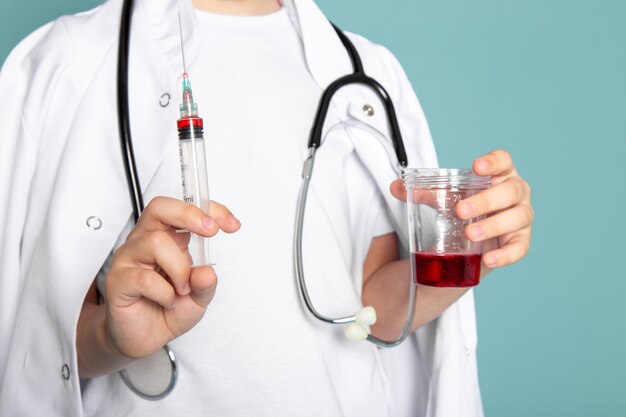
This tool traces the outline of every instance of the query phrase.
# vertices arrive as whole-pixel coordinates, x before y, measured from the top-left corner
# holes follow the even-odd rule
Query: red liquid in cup
[[[415,279],[418,284],[437,287],[469,287],[477,285],[479,283],[481,267],[481,254],[444,254],[432,253],[414,253],[415,267]]]

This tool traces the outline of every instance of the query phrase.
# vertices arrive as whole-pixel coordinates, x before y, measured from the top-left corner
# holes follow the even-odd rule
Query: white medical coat
[[[121,0],[111,0],[91,12],[59,19],[30,34],[8,57],[0,74],[0,94],[5,103],[0,109],[0,339],[0,416],[81,416],[82,410],[75,342],[77,321],[85,294],[130,216],[131,208],[119,143],[115,85]],[[416,332],[403,346],[380,353],[385,369],[389,416],[414,415],[433,417],[478,417],[483,415],[476,368],[476,331],[473,295],[471,290],[437,319]],[[137,0],[133,18],[130,67],[130,111],[135,151],[141,184],[148,184],[162,159],[176,115],[175,105],[161,106],[165,95],[179,90],[180,54],[177,17],[178,0]],[[341,127],[385,197],[392,220],[401,240],[406,244],[404,205],[388,194],[389,183],[400,175],[383,109],[376,95],[366,88],[350,86],[340,91],[334,100],[324,131]],[[425,118],[407,77],[394,57],[384,48],[349,33],[362,58],[366,72],[384,85],[393,99],[411,166],[435,166],[437,161]],[[284,1],[303,42],[307,66],[321,88],[352,70],[348,55],[325,17],[311,0]],[[325,192],[321,202],[335,231],[339,246],[349,253],[352,238],[342,221],[346,207],[341,195]],[[196,51],[195,20],[191,2],[183,2],[182,18],[187,29],[186,52],[191,61]],[[323,183],[322,145],[314,174]],[[94,215],[103,222],[97,231],[87,226],[87,219]],[[364,103],[375,107],[373,116],[363,113]],[[307,152],[303,141],[302,160]]]

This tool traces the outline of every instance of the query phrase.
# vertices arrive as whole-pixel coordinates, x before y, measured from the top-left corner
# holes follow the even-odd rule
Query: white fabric
[[[13,105],[0,107],[0,193],[6,197],[0,200],[0,345],[0,415],[83,416],[80,386],[76,370],[75,329],[85,292],[126,225],[131,211],[119,147],[114,85],[121,0],[111,0],[90,13],[61,19],[38,30],[12,52],[0,74],[0,95]],[[306,318],[301,327],[281,330],[277,315],[301,309],[292,279],[281,284],[292,285],[291,297],[260,305],[225,304],[238,279],[248,279],[262,301],[273,294],[249,277],[224,278],[230,266],[224,261],[218,296],[201,325],[172,345],[180,350],[181,384],[167,400],[149,404],[133,396],[117,377],[102,378],[106,387],[102,405],[131,411],[130,415],[154,415],[157,410],[175,410],[175,414],[209,414],[177,398],[183,388],[203,391],[214,415],[227,415],[226,410],[248,415],[315,415],[315,402],[329,406],[317,415],[428,416],[482,416],[475,361],[476,331],[471,291],[400,348],[383,352],[369,345],[345,341],[340,331]],[[324,131],[324,143],[318,153],[307,213],[305,259],[312,295],[321,310],[336,315],[355,311],[359,305],[360,261],[374,230],[353,230],[346,178],[337,177],[351,158],[358,159],[382,195],[393,226],[406,241],[403,205],[388,194],[389,183],[399,175],[382,108],[372,92],[358,86],[343,89],[334,101]],[[161,108],[157,101],[162,94],[179,92],[180,55],[176,12],[179,0],[138,0],[133,18],[131,53],[131,119],[140,180],[146,189],[156,191],[172,167],[169,157],[176,154],[175,105]],[[411,166],[436,166],[436,158],[423,113],[399,64],[387,50],[351,34],[369,74],[379,80],[388,90],[395,103]],[[284,3],[303,44],[306,66],[319,88],[351,70],[345,50],[314,2],[307,0]],[[215,380],[195,373],[191,350],[203,348],[207,338],[199,333],[217,329],[226,320],[239,332],[236,340],[225,339],[233,330],[211,334],[212,356],[206,355],[206,369],[216,364]],[[263,383],[283,385],[304,375],[310,375],[305,404],[288,403],[298,384],[283,392],[282,403],[254,401],[267,395]],[[191,2],[182,2],[183,21],[188,29],[186,51],[191,67],[202,49]],[[244,385],[262,387],[249,393],[246,402],[233,403],[220,386],[238,383]],[[285,162],[285,177],[300,166],[306,152],[302,138],[294,138],[299,154]],[[277,368],[249,346],[273,348],[285,355]],[[225,250],[239,238],[230,235],[214,242],[216,260]],[[104,224],[98,231],[86,227],[87,217],[98,216]],[[219,190],[217,178],[211,178],[216,199],[232,190]],[[254,320],[242,321],[239,308],[257,314]],[[361,108],[366,103],[375,107],[375,115],[365,116]],[[230,368],[225,359],[237,356],[240,366]],[[311,359],[290,369],[295,357]],[[253,376],[242,371],[262,366]],[[63,365],[69,368],[69,379],[63,379]],[[330,389],[317,391],[322,382],[330,384]],[[401,392],[411,383],[410,397]],[[268,326],[277,332],[263,332]]]
[[[294,222],[302,165],[300,151],[305,144],[321,90],[307,70],[301,43],[285,9],[269,15],[248,17],[222,16],[198,11],[200,46],[195,60],[188,68],[200,114],[205,116],[205,138],[212,198],[226,204],[242,222],[242,229],[234,235],[220,234],[211,241],[212,258],[220,280],[218,294],[202,322],[184,337],[169,344],[179,360],[178,386],[171,396],[157,403],[146,403],[128,390],[110,387],[121,384],[118,375],[94,379],[87,384],[82,395],[87,416],[131,415],[143,414],[169,416],[180,412],[183,403],[186,415],[248,416],[289,416],[342,415],[340,402],[335,399],[332,386],[342,383],[364,392],[371,389],[357,378],[363,374],[347,372],[342,381],[330,381],[323,355],[317,341],[317,332],[337,332],[324,326],[312,325],[310,318],[300,307],[293,275],[292,248]],[[365,229],[363,248],[370,241],[375,228],[391,231],[380,192],[359,160],[352,155],[335,175],[344,179],[351,229]],[[177,154],[173,153],[161,163],[145,193],[147,199],[164,194],[180,197]],[[354,304],[354,295],[360,293],[360,283],[356,279],[348,292],[329,292],[328,304],[344,308],[346,297]],[[377,416],[386,409],[363,401],[358,414]],[[325,253],[324,258],[330,269],[342,268],[343,259],[333,260],[334,253]],[[315,228],[320,219],[306,217],[308,230]],[[350,343],[335,337],[327,348],[335,350],[333,345]],[[352,254],[353,262],[363,264],[364,253]],[[365,346],[370,363],[374,358],[371,346]],[[124,233],[115,246],[121,245],[125,239]]]

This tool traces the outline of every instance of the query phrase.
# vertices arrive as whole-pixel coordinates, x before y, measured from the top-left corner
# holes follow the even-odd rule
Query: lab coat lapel
[[[93,75],[71,129],[60,166],[50,211],[49,219],[71,219],[70,224],[49,224],[51,240],[48,250],[53,253],[51,259],[66,260],[62,253],[55,254],[60,248],[67,249],[67,242],[60,244],[56,239],[63,239],[73,230],[77,237],[71,244],[76,244],[77,253],[89,253],[92,257],[88,270],[77,271],[73,261],[68,265],[57,262],[59,277],[71,270],[76,276],[93,277],[111,249],[131,215],[132,211],[120,145],[117,112],[116,80],[117,48],[115,43],[105,54],[101,63],[94,63]],[[155,10],[147,10],[144,3],[138,2],[134,13],[131,39],[129,72],[130,120],[134,151],[141,186],[144,191],[148,186],[162,160],[169,152],[176,161],[177,152],[176,125],[177,113],[173,98],[176,77],[172,74],[166,57],[169,52],[161,46],[172,38],[164,35],[163,25],[154,30]],[[89,228],[94,225],[103,225],[95,231]],[[155,1],[153,7],[162,6],[163,2]],[[55,215],[56,210],[64,213]],[[91,217],[92,223],[86,222]]]
[[[29,270],[29,283],[45,287],[46,299],[67,301],[50,307],[59,310],[50,316],[62,321],[65,329],[74,329],[80,307],[88,288],[130,215],[131,209],[123,167],[116,113],[115,74],[116,56],[115,48],[110,48],[97,57],[102,60],[85,64],[84,73],[90,76],[79,106],[74,116],[54,180],[50,201],[42,231],[36,242],[33,256],[35,260]],[[76,262],[78,253],[85,262]],[[47,277],[63,277],[63,279],[51,280]]]
[[[312,0],[285,0],[284,4],[293,20],[297,22],[296,27],[299,31],[302,39],[307,65],[312,75],[320,87],[324,89],[337,78],[352,72],[351,62],[347,53],[330,22]]]
[[[177,107],[179,89],[177,83],[183,73],[180,45],[177,2],[170,0],[147,0],[138,2],[133,18],[133,33],[131,40],[129,73],[130,119],[133,142],[140,182],[144,192],[148,187],[157,169],[164,159],[170,162],[178,159],[176,122],[178,118]],[[189,2],[181,2],[181,20],[187,29],[186,51],[191,59],[195,56],[196,44],[193,40],[195,36],[193,21],[194,15]]]
[[[183,70],[180,38],[182,30],[185,58],[188,67],[198,53],[197,18],[191,0],[144,0],[137,3],[136,15],[141,16],[144,27],[141,32],[148,35],[157,47],[157,51],[169,70],[169,75],[174,79],[181,77]],[[180,5],[180,25],[182,29],[179,31],[178,10]]]

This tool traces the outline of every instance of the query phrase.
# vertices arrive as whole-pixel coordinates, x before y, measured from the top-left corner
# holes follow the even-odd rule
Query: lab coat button
[[[374,109],[371,105],[367,104],[366,103],[363,107],[363,111],[365,115],[370,116],[374,115]]]
[[[159,101],[160,106],[164,108],[168,106],[170,102],[170,98],[171,98],[169,93],[163,93],[160,98]]]
[[[465,351],[465,355],[468,357],[470,357],[471,354],[471,350],[468,348],[466,348]]]
[[[66,364],[64,364],[62,368],[62,376],[65,380],[69,380],[70,378],[70,370],[68,365]]]
[[[89,228],[93,230],[97,230],[101,228],[102,227],[102,223],[101,219],[96,216],[91,216],[87,218],[86,223]]]

